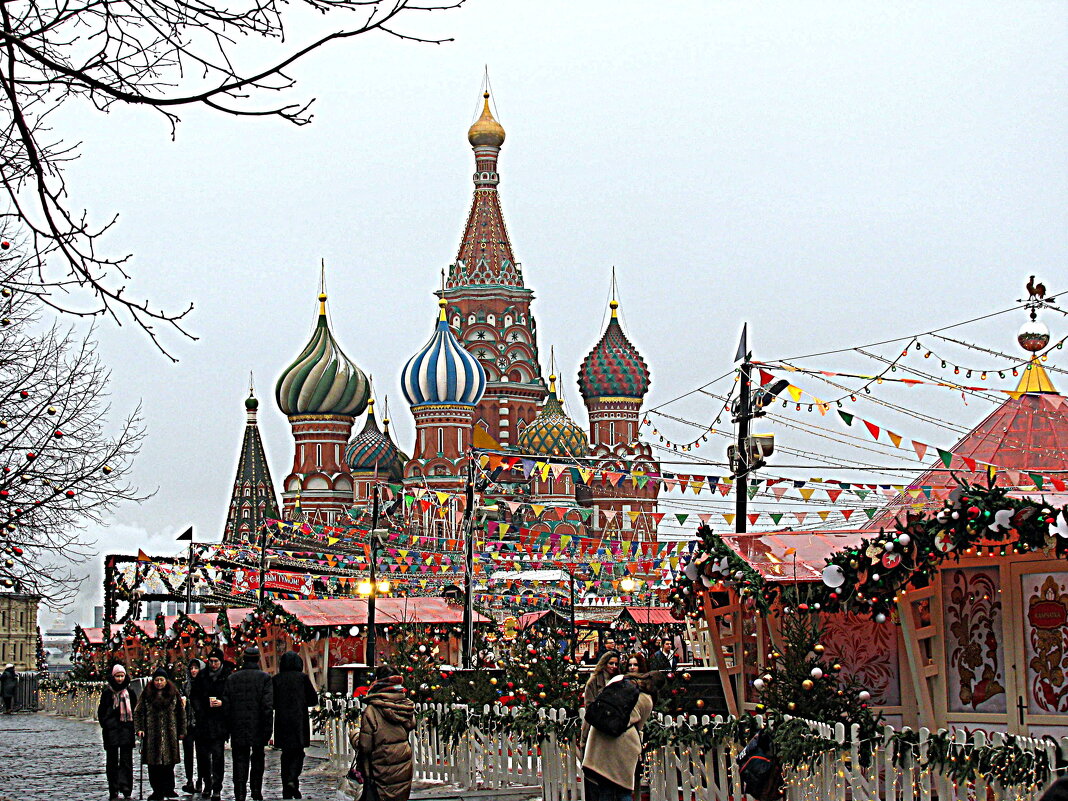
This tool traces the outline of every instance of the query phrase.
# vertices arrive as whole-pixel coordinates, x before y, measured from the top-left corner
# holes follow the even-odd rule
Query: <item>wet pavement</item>
[[[104,757],[99,728],[96,724],[42,714],[17,714],[9,716],[0,714],[0,801],[84,801],[109,798],[104,770]],[[326,763],[308,758],[301,781],[301,791],[305,799],[336,799],[337,779],[325,771]],[[279,767],[280,752],[268,748],[263,799],[270,801],[282,798]],[[222,799],[232,801],[233,796],[230,754],[227,750]],[[184,764],[175,767],[178,787],[185,782]],[[133,798],[138,798],[138,767],[135,754]],[[143,798],[151,793],[146,773]]]

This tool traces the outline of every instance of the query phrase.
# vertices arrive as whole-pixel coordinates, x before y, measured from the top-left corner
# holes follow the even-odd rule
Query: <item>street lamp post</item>
[[[376,571],[378,536],[377,532],[379,513],[379,489],[376,481],[373,488],[372,515],[369,550],[369,569],[367,621],[367,630],[365,660],[369,668],[373,668],[375,664],[376,634],[376,599],[378,592],[378,585]]]

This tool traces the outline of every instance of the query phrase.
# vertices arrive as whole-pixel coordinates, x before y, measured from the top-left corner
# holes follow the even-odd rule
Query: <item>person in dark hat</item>
[[[272,736],[274,703],[272,678],[260,668],[260,655],[257,647],[251,646],[243,653],[243,666],[227,678],[223,699],[223,707],[231,740],[233,768],[234,800],[246,801],[246,783],[254,801],[262,801],[262,782],[264,773],[265,749]]]
[[[225,743],[228,738],[226,714],[222,704],[228,678],[234,670],[234,663],[225,660],[223,651],[217,647],[208,654],[206,666],[192,682],[191,701],[194,708],[197,722],[195,736],[205,757],[204,782],[202,793],[204,797],[209,797],[214,801],[220,801],[223,784]]]
[[[138,735],[142,740],[142,762],[147,766],[152,793],[148,801],[161,801],[178,797],[175,788],[174,766],[180,762],[181,742],[186,732],[186,722],[185,711],[180,692],[171,679],[165,668],[159,667],[153,672],[151,680],[142,693],[134,711],[134,723]]]

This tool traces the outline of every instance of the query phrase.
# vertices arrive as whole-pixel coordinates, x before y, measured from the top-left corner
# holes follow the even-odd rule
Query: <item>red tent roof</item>
[[[645,625],[647,624],[654,625],[678,624],[684,622],[680,619],[675,617],[670,607],[638,607],[630,606],[624,608],[620,614],[622,616],[624,613],[629,614],[635,623]]]
[[[1010,397],[951,449],[955,456],[951,464],[958,477],[973,483],[985,484],[987,480],[985,464],[977,464],[974,473],[962,466],[962,457],[998,466],[997,482],[999,486],[1012,487],[1031,484],[1026,473],[1061,474],[1060,479],[1068,481],[1068,440],[1068,398],[1056,393],[1042,392]],[[892,526],[894,518],[907,509],[930,511],[940,509],[944,499],[934,496],[929,499],[923,494],[914,498],[906,492],[893,500],[865,526],[868,531]],[[923,486],[938,489],[953,488],[958,485],[940,459],[931,464],[936,469],[926,471],[908,486],[913,489]]]
[[[390,597],[376,599],[376,624],[400,624],[409,623],[432,624],[457,624],[463,621],[463,607],[450,605],[440,597]],[[361,599],[323,599],[302,601],[296,600],[280,600],[277,604],[287,612],[294,615],[306,626],[319,627],[366,625],[368,601]],[[473,619],[477,623],[488,623],[493,621],[476,612]]]
[[[725,543],[739,554],[743,559],[766,579],[782,582],[802,582],[821,581],[827,557],[853,545],[869,534],[863,530],[839,531],[824,532],[775,532],[755,534],[721,535]]]

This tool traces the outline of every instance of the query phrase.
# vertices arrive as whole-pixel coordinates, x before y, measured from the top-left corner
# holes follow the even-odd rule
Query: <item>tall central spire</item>
[[[523,280],[520,266],[516,263],[501,209],[497,186],[499,182],[497,163],[501,147],[505,139],[505,131],[490,111],[490,96],[487,90],[483,95],[483,113],[469,129],[468,138],[475,154],[476,168],[473,178],[475,186],[473,200],[455,263],[450,268],[447,289],[469,286],[490,286],[523,287]]]

